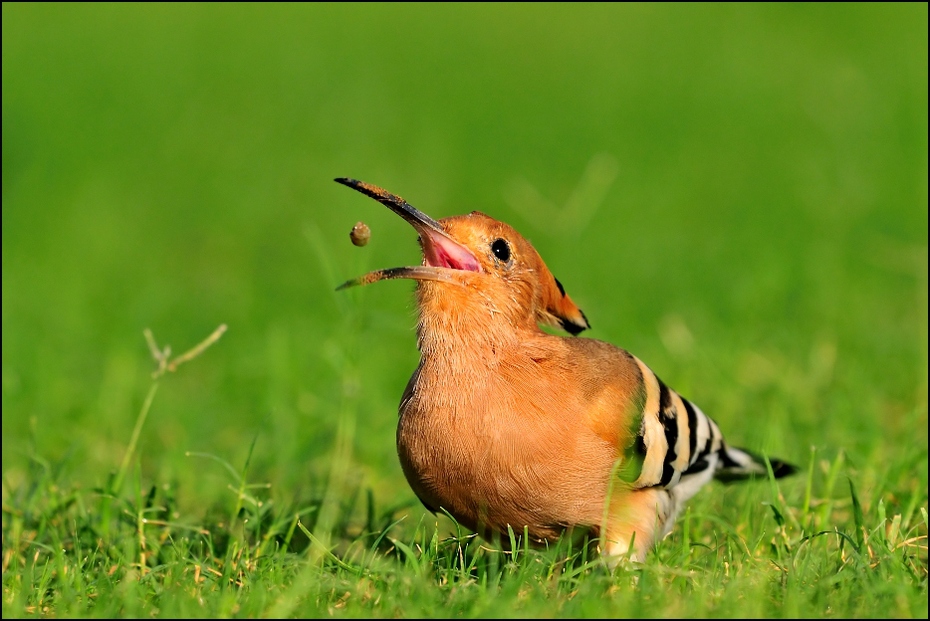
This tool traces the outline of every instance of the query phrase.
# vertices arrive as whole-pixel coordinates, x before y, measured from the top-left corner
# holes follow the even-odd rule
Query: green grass
[[[522,616],[927,617],[927,322],[927,5],[493,6],[144,6],[3,4],[2,326],[3,616]],[[589,335],[626,347],[715,419],[732,443],[795,462],[803,473],[788,479],[706,487],[642,567],[607,571],[589,542],[567,539],[551,549],[504,552],[422,509],[399,471],[394,442],[397,403],[417,360],[410,283],[393,282],[337,293],[336,285],[365,271],[418,261],[414,232],[389,211],[331,181],[345,175],[382,185],[436,218],[479,209],[513,225],[531,240],[595,326]],[[160,376],[142,330],[180,354],[223,324],[229,330],[198,357]],[[358,219],[371,225],[372,242],[359,250],[346,237]]]

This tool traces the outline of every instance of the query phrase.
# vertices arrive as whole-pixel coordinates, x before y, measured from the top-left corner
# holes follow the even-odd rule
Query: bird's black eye
[[[511,253],[509,244],[503,239],[500,238],[491,243],[491,249],[496,258],[503,262],[506,262],[510,260]]]

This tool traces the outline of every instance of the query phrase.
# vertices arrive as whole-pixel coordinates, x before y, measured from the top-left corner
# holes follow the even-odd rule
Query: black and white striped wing
[[[641,425],[634,447],[643,464],[640,474],[633,484],[634,488],[658,487],[672,488],[679,484],[682,478],[701,473],[706,473],[701,479],[706,482],[721,469],[746,476],[766,473],[765,467],[759,460],[747,452],[727,446],[716,423],[696,406],[669,388],[641,360],[635,359],[641,370],[645,396]]]

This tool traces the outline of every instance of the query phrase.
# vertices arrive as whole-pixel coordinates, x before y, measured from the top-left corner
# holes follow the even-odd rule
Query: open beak
[[[419,235],[424,258],[424,265],[392,268],[374,271],[349,281],[339,286],[337,290],[359,285],[364,285],[387,279],[406,278],[418,280],[429,280],[462,284],[461,280],[455,276],[455,271],[482,272],[480,265],[472,252],[449,236],[440,224],[399,197],[379,187],[357,180],[338,177],[335,181],[358,191],[376,200],[386,206],[414,227]]]

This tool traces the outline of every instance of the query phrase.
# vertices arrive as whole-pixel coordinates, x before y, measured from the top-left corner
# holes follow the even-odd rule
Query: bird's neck
[[[449,372],[470,374],[491,371],[508,352],[513,352],[525,338],[528,332],[539,332],[538,328],[530,316],[522,317],[518,314],[515,320],[513,309],[503,307],[492,298],[475,289],[432,283],[421,283],[417,290],[419,320],[417,328],[418,346],[424,363],[446,368]]]

